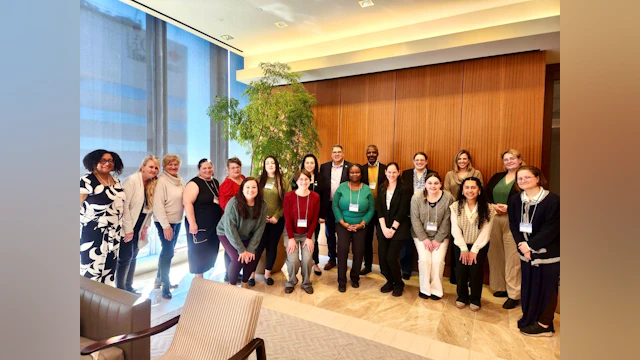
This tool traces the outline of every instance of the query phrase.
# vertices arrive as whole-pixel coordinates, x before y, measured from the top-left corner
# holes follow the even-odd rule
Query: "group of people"
[[[254,286],[256,265],[264,251],[266,255],[264,280],[268,286],[275,284],[271,276],[282,237],[287,256],[288,279],[284,291],[291,294],[298,282],[298,272],[302,275],[301,289],[312,295],[311,272],[321,276],[317,242],[321,224],[325,224],[329,260],[323,270],[338,268],[338,291],[345,292],[348,284],[358,289],[360,277],[372,271],[374,232],[377,240],[380,269],[387,282],[379,290],[397,297],[403,295],[404,281],[410,278],[417,260],[421,298],[439,301],[444,294],[442,282],[446,255],[451,241],[451,282],[457,285],[456,307],[480,310],[485,260],[490,262],[490,287],[496,297],[507,297],[503,308],[512,309],[521,304],[524,316],[517,322],[522,334],[551,337],[559,280],[559,197],[543,188],[544,179],[539,168],[525,165],[519,151],[510,148],[501,155],[505,171],[494,174],[485,186],[481,172],[473,168],[470,152],[461,149],[454,157],[453,168],[444,178],[427,167],[429,157],[421,151],[414,155],[413,168],[402,171],[396,162],[381,165],[377,146],[371,145],[366,148],[367,164],[359,165],[345,161],[342,145],[333,145],[330,162],[320,165],[313,154],[305,155],[290,184],[285,180],[276,157],[268,156],[263,163],[262,173],[256,178],[242,176],[240,159],[234,158],[227,160],[227,176],[221,184],[213,176],[213,164],[206,158],[198,163],[198,175],[185,184],[178,174],[181,158],[167,154],[162,161],[162,175],[158,159],[152,155],[144,159],[139,170],[121,184],[115,176],[121,173],[123,164],[116,152],[94,150],[83,159],[88,173],[81,178],[81,274],[132,292],[133,271],[138,250],[146,244],[147,229],[153,216],[162,244],[156,283],[165,298],[171,298],[169,268],[184,212],[190,272],[199,277],[214,266],[221,243],[225,250],[226,281],[235,285],[240,279],[243,288]],[[349,250],[353,255],[351,269],[347,280]]]

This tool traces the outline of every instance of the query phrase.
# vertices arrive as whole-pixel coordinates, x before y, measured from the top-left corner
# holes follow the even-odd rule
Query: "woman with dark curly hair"
[[[85,277],[114,286],[119,246],[124,234],[122,224],[125,195],[123,187],[115,175],[121,175],[124,166],[121,159],[117,153],[101,149],[90,152],[84,157],[83,164],[88,172],[80,178],[80,222],[81,226],[80,247],[80,274]]]
[[[484,275],[483,270],[484,264],[487,258],[489,238],[495,213],[492,205],[487,202],[482,183],[477,177],[467,177],[461,184],[457,201],[450,206],[451,231],[454,238],[454,250],[456,258],[457,293],[458,297],[455,304],[457,308],[463,308],[470,303],[470,311],[478,311],[481,306],[481,299],[483,279]],[[469,296],[468,284],[471,289],[471,295]]]

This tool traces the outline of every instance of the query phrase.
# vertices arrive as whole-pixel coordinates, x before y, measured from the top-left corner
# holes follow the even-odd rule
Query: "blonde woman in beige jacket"
[[[132,286],[138,251],[148,243],[147,236],[147,230],[150,225],[154,194],[160,165],[157,157],[150,155],[144,158],[138,171],[127,178],[122,185],[126,196],[123,213],[123,227],[125,235],[120,246],[116,275],[116,287],[137,294]]]

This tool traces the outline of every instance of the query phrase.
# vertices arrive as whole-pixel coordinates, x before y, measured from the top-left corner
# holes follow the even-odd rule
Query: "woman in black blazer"
[[[386,284],[381,288],[381,292],[385,293],[393,291],[392,295],[396,297],[401,296],[404,288],[400,263],[400,253],[403,245],[411,236],[411,222],[408,216],[412,191],[402,185],[399,178],[399,167],[397,163],[393,162],[388,164],[385,173],[387,180],[379,187],[376,205],[376,213],[379,217],[379,225],[377,229],[379,260],[382,275],[387,279]]]

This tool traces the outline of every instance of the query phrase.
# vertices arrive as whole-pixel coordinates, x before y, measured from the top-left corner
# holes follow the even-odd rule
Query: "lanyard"
[[[310,193],[307,197],[306,210],[306,212],[304,220],[306,221],[308,218],[308,210],[310,199]],[[300,215],[299,198],[298,194],[296,194],[297,205],[298,215],[298,219],[301,219]]]
[[[205,183],[211,192],[214,196],[215,197],[217,197],[218,191],[218,189],[213,180],[213,177],[211,181],[213,185],[213,187],[210,185],[208,181],[203,179],[205,182]],[[214,194],[214,190],[215,188],[215,192]]]
[[[348,184],[350,191],[350,200],[349,205],[352,205],[352,192],[350,183]],[[360,189],[358,189],[358,193],[357,202],[354,204],[359,204],[359,201],[360,191],[362,187],[362,183]]]
[[[530,219],[528,219],[528,211],[525,211],[525,202],[523,201],[521,205],[521,222],[531,224],[535,215],[538,203],[538,200],[542,195],[544,191],[542,189],[539,194],[533,199],[529,201],[536,201],[532,215]],[[525,221],[528,220],[530,221]]]

